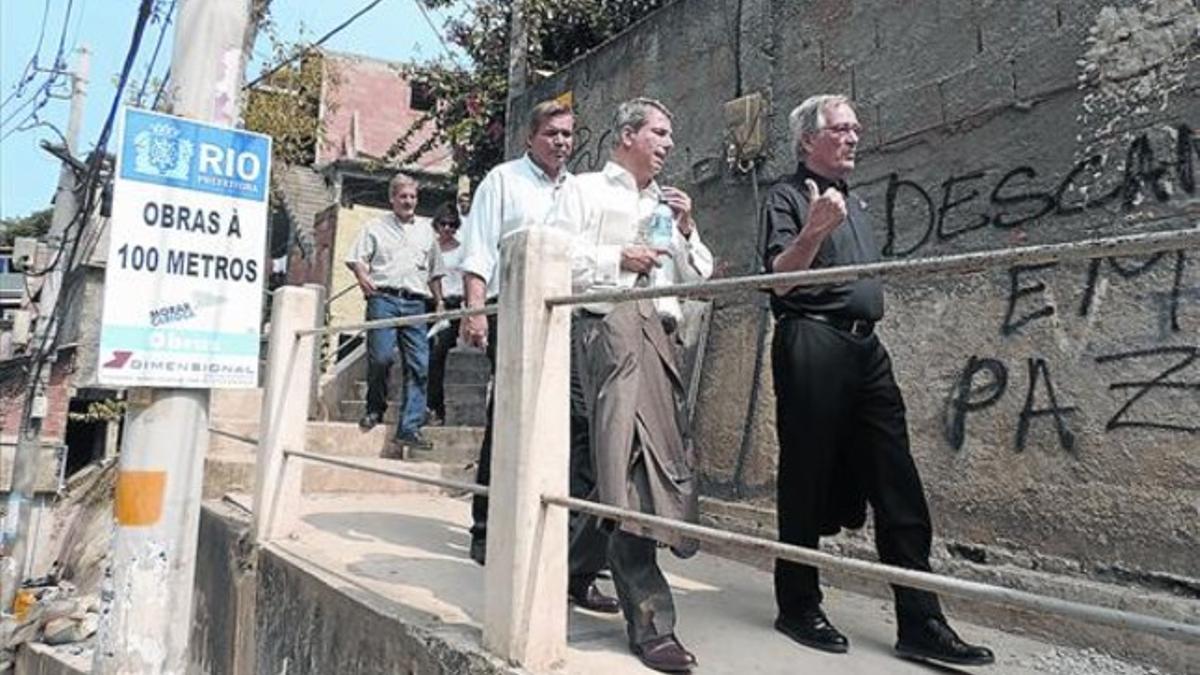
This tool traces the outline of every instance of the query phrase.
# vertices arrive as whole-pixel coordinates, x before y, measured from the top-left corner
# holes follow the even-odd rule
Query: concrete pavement
[[[354,590],[353,595],[375,596],[383,605],[404,608],[405,620],[427,621],[430,626],[461,625],[477,640],[482,610],[483,569],[467,559],[469,504],[466,500],[431,494],[312,497],[305,500],[302,527],[293,538],[273,544],[291,557]],[[753,674],[816,673],[840,674],[960,672],[896,659],[891,652],[896,632],[889,602],[828,588],[825,607],[834,623],[848,635],[852,646],[849,655],[830,655],[796,645],[770,628],[774,615],[771,576],[762,570],[705,553],[683,562],[664,552],[661,557],[675,592],[679,617],[678,636],[698,655],[701,673],[740,675]],[[1001,675],[1024,673],[1146,674],[1160,672],[1086,650],[1070,649],[958,621],[954,624],[967,639],[990,645],[998,655],[997,665],[973,671]],[[564,671],[576,675],[607,675],[648,672],[626,649],[623,622],[619,616],[602,616],[574,609],[570,614],[569,657]]]

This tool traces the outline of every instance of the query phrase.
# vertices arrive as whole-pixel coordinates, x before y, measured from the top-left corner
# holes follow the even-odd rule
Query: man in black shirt
[[[910,451],[903,399],[893,377],[889,354],[873,330],[883,313],[882,287],[876,279],[865,279],[830,286],[775,289],[771,301],[776,323],[772,353],[780,452],[777,482],[777,514],[781,541],[817,549],[819,537],[863,525],[867,501],[873,508],[877,553],[886,564],[928,572],[932,531],[925,497]],[[816,96],[805,101],[790,114],[795,149],[801,161],[795,175],[771,188],[760,213],[767,231],[764,265],[770,273],[875,262],[879,257],[870,221],[861,202],[849,192],[846,181],[854,167],[860,125],[848,99],[840,96]],[[989,649],[964,643],[946,623],[936,594],[894,585],[899,638],[895,649],[900,656],[966,665],[983,665],[995,660]],[[815,567],[777,559],[774,583],[779,614],[775,628],[804,645],[840,654],[848,650],[848,640],[829,621],[820,607],[822,596]]]

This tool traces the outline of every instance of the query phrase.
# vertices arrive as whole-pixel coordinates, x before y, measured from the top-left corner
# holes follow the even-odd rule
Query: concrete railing
[[[319,294],[309,289],[285,288],[276,291],[254,503],[254,533],[260,544],[293,533],[300,504],[300,462],[313,461],[490,495],[488,531],[506,535],[490,537],[485,579],[484,644],[500,657],[537,673],[562,665],[566,651],[567,508],[615,520],[635,522],[705,540],[733,545],[818,567],[957,596],[1200,644],[1200,626],[839,556],[563,496],[568,483],[569,315],[571,306],[596,301],[619,302],[667,296],[697,297],[748,290],[839,283],[866,277],[885,278],[964,274],[1007,265],[1088,259],[1200,247],[1200,228],[942,257],[718,280],[663,288],[641,288],[570,296],[569,236],[555,229],[535,228],[512,233],[502,244],[503,291],[498,306],[326,327],[318,326]],[[499,312],[495,419],[505,421],[496,425],[491,488],[451,481],[306,452],[304,430],[314,362],[314,336],[341,331],[388,327]]]

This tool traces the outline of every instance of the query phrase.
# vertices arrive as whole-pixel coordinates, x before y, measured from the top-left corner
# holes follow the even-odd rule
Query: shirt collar
[[[571,173],[565,168],[559,172],[557,179],[552,180],[546,172],[530,157],[528,153],[525,153],[522,158],[530,172],[537,178],[542,181],[555,185],[561,185]]]
[[[796,177],[796,184],[802,188],[807,180],[811,179],[816,183],[818,190],[822,193],[830,187],[834,187],[844,195],[848,195],[849,190],[848,185],[844,180],[833,180],[819,175],[813,172],[801,161],[797,168]]]
[[[661,196],[661,191],[659,186],[655,180],[651,181],[644,190],[638,190],[635,178],[632,173],[617,163],[612,161],[608,161],[601,172],[610,180],[621,184],[631,190],[638,192],[639,194],[648,193],[656,197]]]
[[[401,221],[394,211],[390,211],[389,214],[394,225],[402,229],[406,227],[414,224],[419,220],[420,216],[414,214],[412,220],[408,221]]]

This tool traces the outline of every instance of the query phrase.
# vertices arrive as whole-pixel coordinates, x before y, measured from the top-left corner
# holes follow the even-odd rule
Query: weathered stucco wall
[[[1196,177],[1200,150],[1200,8],[1190,0],[1124,1],[962,0],[681,0],[526,93],[516,110],[570,91],[579,114],[575,171],[598,169],[607,153],[606,131],[615,103],[638,94],[660,98],[675,110],[676,147],[664,179],[691,192],[705,236],[726,276],[754,271],[756,196],[793,169],[786,113],[807,95],[838,90],[853,95],[866,130],[854,183],[875,217],[886,256],[910,258],[1195,226],[1200,222]],[[1013,269],[911,283],[887,282],[888,315],[881,328],[909,406],[913,450],[928,492],[939,536],[976,556],[1002,549],[1063,562],[1088,576],[1159,583],[1195,598],[1200,589],[1200,251],[1188,250],[1152,256]],[[707,493],[718,498],[772,502],[776,447],[769,361],[755,388],[756,345],[770,336],[759,331],[760,311],[751,295],[718,298],[695,418]],[[768,155],[758,168],[759,185],[725,165],[724,101],[758,91],[770,100]]]

